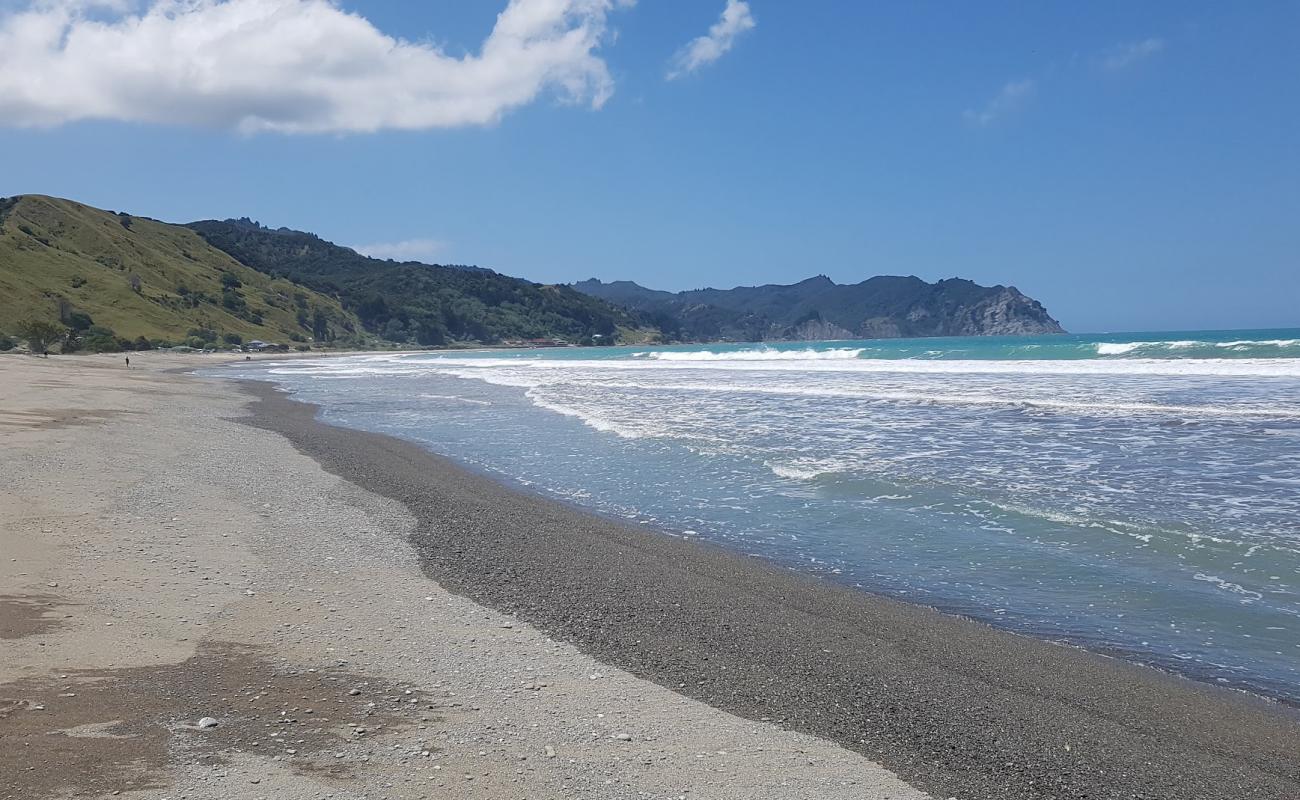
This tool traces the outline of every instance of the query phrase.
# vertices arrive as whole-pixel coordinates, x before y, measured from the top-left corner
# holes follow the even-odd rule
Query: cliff
[[[606,283],[593,279],[574,284],[575,289],[650,317],[671,337],[690,340],[750,340],[1022,335],[1056,334],[1066,332],[1040,303],[1011,286],[980,286],[972,281],[956,278],[930,283],[915,277],[882,276],[843,286],[822,275],[789,285],[768,285],[721,290],[705,289],[674,293],[652,290],[627,281]]]

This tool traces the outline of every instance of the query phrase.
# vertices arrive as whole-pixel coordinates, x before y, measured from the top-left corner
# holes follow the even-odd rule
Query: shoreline
[[[498,472],[431,451],[424,451],[436,457],[445,459],[457,469],[509,491],[563,507],[579,515],[594,517],[617,526],[648,531],[745,558],[755,558],[781,571],[787,571],[880,599],[921,608],[949,617],[984,626],[1002,633],[1054,646],[1079,650],[1093,656],[1118,661],[1141,670],[1153,670],[1171,678],[1188,682],[1214,692],[1228,693],[1261,702],[1293,715],[1300,723],[1300,695],[1270,694],[1266,688],[1257,684],[1216,682],[1211,675],[1180,667],[1173,659],[1161,660],[1153,655],[1102,644],[1087,644],[1084,638],[1061,633],[1045,626],[1040,629],[1019,629],[1001,626],[994,615],[981,616],[980,609],[912,600],[893,596],[886,590],[839,580],[833,575],[798,569],[797,565],[755,554],[749,554],[722,544],[683,536],[680,531],[628,523],[626,518],[531,486]],[[275,380],[238,379],[224,379],[253,386],[263,383],[279,386]],[[324,425],[362,432],[368,431],[321,421]],[[307,401],[295,400],[290,392],[285,395],[301,405],[318,406]],[[375,433],[408,443],[399,437]],[[191,370],[181,369],[178,374],[190,374]]]
[[[1300,795],[1300,718],[1292,710],[1244,693],[1208,686],[1149,667],[997,630],[974,621],[850,589],[712,547],[635,528],[502,485],[404,441],[317,422],[314,407],[292,400],[269,383],[241,382],[255,396],[255,425],[277,431],[328,471],[406,506],[417,520],[413,539],[425,573],[452,591],[525,620],[603,661],[734,714],[829,739],[872,758],[936,797],[985,798],[1293,798]]]
[[[498,800],[505,797],[640,800],[692,797],[714,800],[931,800],[873,761],[825,740],[741,719],[597,661],[521,620],[453,594],[423,574],[409,538],[417,522],[403,506],[328,473],[277,434],[245,424],[250,398],[235,383],[173,374],[195,361],[161,354],[123,365],[117,358],[0,359],[0,602],[0,800],[122,796],[137,800],[381,798],[385,800]]]

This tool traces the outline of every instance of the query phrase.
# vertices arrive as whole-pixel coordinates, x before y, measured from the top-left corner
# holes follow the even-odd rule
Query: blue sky
[[[150,8],[147,2],[107,5],[68,0],[56,44],[30,48],[32,7],[26,0],[0,0],[0,194],[45,193],[172,221],[239,216],[315,232],[335,242],[448,263],[474,263],[541,282],[629,279],[667,289],[793,281],[819,273],[845,283],[887,273],[1010,284],[1041,300],[1072,331],[1300,326],[1300,2],[1149,3],[748,2],[744,23],[719,32],[725,0],[516,0],[518,16],[569,8],[544,38],[546,55],[496,54],[484,45],[507,1],[409,3],[345,0],[335,32],[293,40],[282,30],[256,31],[257,9],[330,15],[320,0],[233,0],[253,21],[218,43],[187,38],[216,27],[209,18],[182,35],[164,17],[160,34],[183,55],[163,58],[138,26],[73,54],[66,26],[113,26]],[[409,59],[374,62],[351,42],[381,33],[407,41]],[[219,77],[187,84],[186,47],[214,63]],[[235,13],[228,2],[202,0],[200,13]],[[442,63],[482,54],[481,70]],[[368,83],[350,82],[351,70],[374,72]],[[686,49],[713,26],[703,51]]]

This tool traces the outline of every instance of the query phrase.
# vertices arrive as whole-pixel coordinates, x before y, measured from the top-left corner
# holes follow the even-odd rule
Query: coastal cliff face
[[[880,276],[852,285],[838,285],[823,275],[790,285],[770,285],[723,290],[707,289],[673,293],[651,290],[626,281],[605,284],[595,278],[573,285],[577,290],[651,317],[663,330],[676,338],[694,340],[799,340],[955,336],[1041,335],[1066,332],[1041,304],[1013,287],[986,287],[958,278],[929,283],[915,277]]]

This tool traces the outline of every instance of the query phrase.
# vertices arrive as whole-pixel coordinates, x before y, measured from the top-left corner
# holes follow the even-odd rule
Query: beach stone
[[[218,725],[218,721],[214,718],[210,717],[203,717],[198,722],[198,727],[204,729],[216,727]]]
[[[628,742],[632,741],[633,737],[629,734],[624,732],[619,732],[611,735],[611,739],[612,738],[619,741]]]

